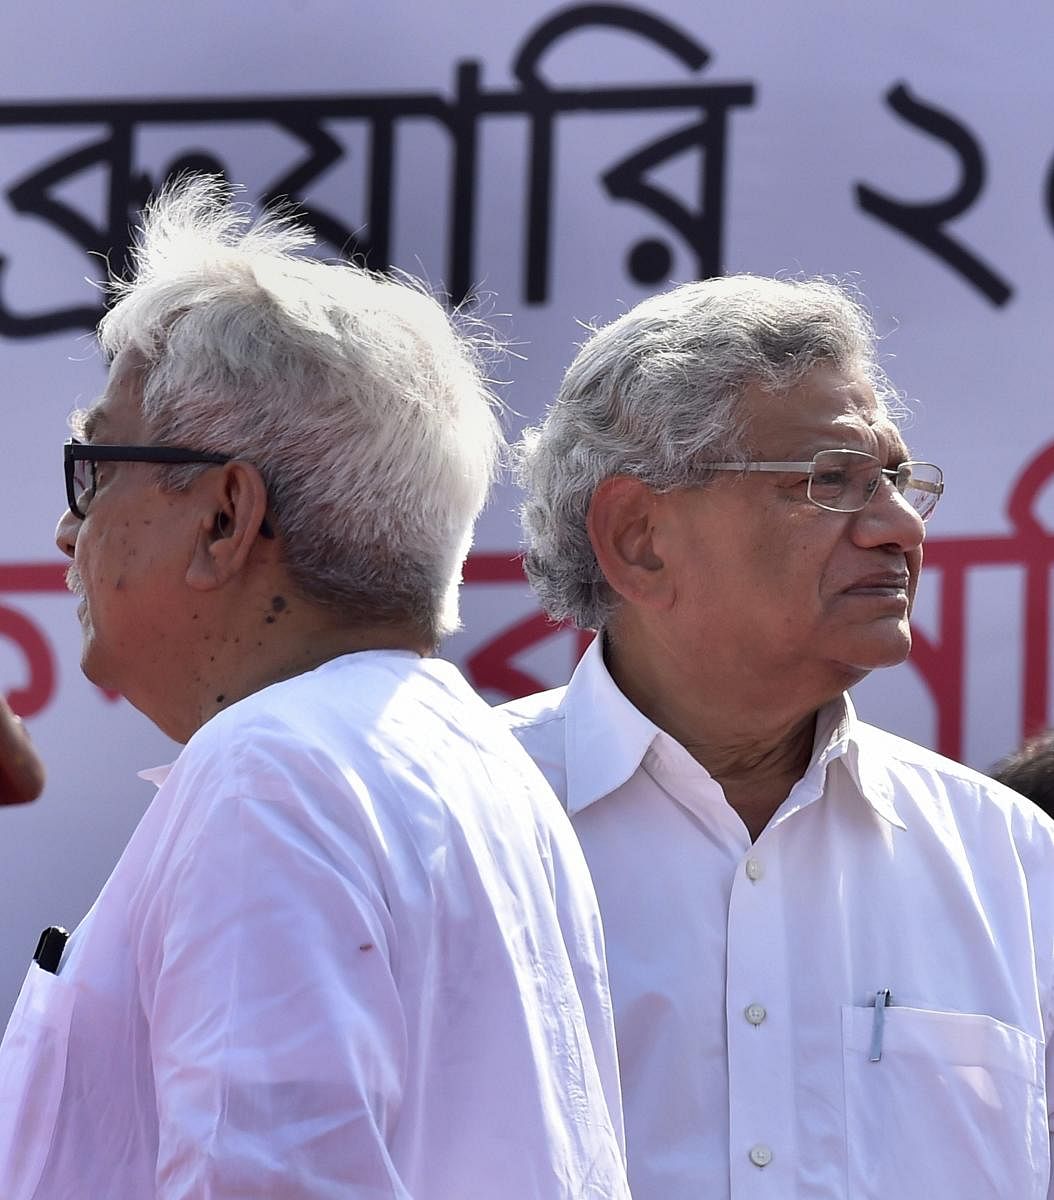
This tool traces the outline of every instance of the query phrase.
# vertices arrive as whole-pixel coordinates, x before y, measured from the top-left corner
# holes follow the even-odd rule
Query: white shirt
[[[812,763],[755,843],[704,767],[630,704],[603,666],[599,637],[585,654],[568,687],[504,706],[514,731],[566,803],[593,874],[604,923],[623,1084],[629,1176],[634,1200],[828,1200],[1039,1200],[1049,1194],[1048,1086],[1054,999],[1054,825],[1030,803],[965,767],[857,721],[847,697],[820,712]],[[891,1003],[876,1014],[876,993],[887,988]]]
[[[185,746],[88,916],[71,937],[56,976],[32,965],[0,1051],[0,1195],[5,1200],[265,1200],[503,1200],[626,1197],[618,1128],[617,1072],[595,897],[572,831],[550,791],[502,725],[448,663],[383,650],[349,656],[253,695],[211,720]]]

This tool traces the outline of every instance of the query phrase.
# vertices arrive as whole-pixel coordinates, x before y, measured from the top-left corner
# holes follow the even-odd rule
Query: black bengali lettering
[[[912,96],[904,84],[897,84],[885,97],[891,109],[904,120],[945,144],[960,161],[960,178],[956,187],[946,196],[937,200],[915,203],[894,199],[863,183],[856,186],[857,201],[861,209],[902,233],[932,253],[997,307],[1005,305],[1013,294],[1010,285],[961,240],[948,233],[944,226],[967,211],[979,197],[984,186],[985,170],[982,148],[978,139],[964,123],[947,113]]]

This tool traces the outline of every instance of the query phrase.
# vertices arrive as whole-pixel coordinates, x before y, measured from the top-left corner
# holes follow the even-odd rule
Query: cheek
[[[94,563],[94,555],[91,536],[82,530],[79,535],[74,547],[73,560],[74,568],[82,583],[86,585],[92,576]]]
[[[776,530],[764,542],[757,557],[759,570],[768,577],[782,580],[785,586],[794,588],[798,591],[822,591],[824,579],[837,571],[837,558],[843,541],[835,536],[819,536],[823,531],[815,528],[811,522],[802,521]]]
[[[917,551],[907,553],[906,559],[909,576],[909,605],[914,602],[921,571],[923,559],[923,554],[921,546]]]
[[[730,597],[738,598],[735,603],[740,615],[748,624],[756,622],[782,631],[783,636],[791,637],[798,631],[814,624],[823,605],[824,585],[829,549],[818,555],[816,546],[796,530],[783,530],[783,536],[765,536],[757,539],[748,555],[726,579]]]
[[[814,542],[801,547],[799,562],[803,589],[809,587],[821,608],[835,603],[849,580],[860,573],[856,561],[857,553],[845,539],[838,538],[833,541],[827,540]]]
[[[117,529],[96,537],[92,535],[92,531],[85,531],[78,539],[75,550],[74,563],[87,591],[97,600],[111,592],[123,590],[126,576],[132,559],[127,529]]]

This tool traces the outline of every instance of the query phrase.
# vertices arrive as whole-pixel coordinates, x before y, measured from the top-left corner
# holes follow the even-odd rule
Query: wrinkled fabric
[[[353,654],[249,697],[213,719],[191,739],[164,781],[94,907],[72,936],[56,976],[32,967],[0,1051],[0,1195],[6,1200],[191,1200],[347,1200],[475,1200],[626,1197],[612,1023],[595,898],[571,828],[547,786],[504,728],[449,664],[398,652]]]
[[[622,1074],[629,1174],[634,1200],[682,1200],[770,1197],[791,1200],[1043,1200],[1050,1186],[1049,1088],[1054,1000],[1054,826],[1036,807],[977,773],[858,721],[847,697],[820,711],[811,764],[755,843],[707,770],[631,705],[609,678],[597,638],[567,687],[505,706],[503,715],[567,806],[594,876],[604,924]],[[872,1062],[877,1018],[881,1056]],[[888,988],[889,1006],[874,1003]]]

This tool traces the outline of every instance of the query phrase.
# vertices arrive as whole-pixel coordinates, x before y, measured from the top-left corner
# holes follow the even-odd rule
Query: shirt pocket
[[[69,1035],[75,992],[72,984],[32,963],[14,1008],[0,1050],[0,1196],[7,1200],[29,1200],[35,1193],[51,1145],[64,1084]]]
[[[1046,1200],[1049,1160],[1042,1045],[1029,1034],[988,1016],[890,1006],[884,1009],[880,1061],[870,1062],[876,1008],[842,1008],[848,1183],[849,1200],[937,1200],[942,1197],[968,1197],[972,1200]]]

